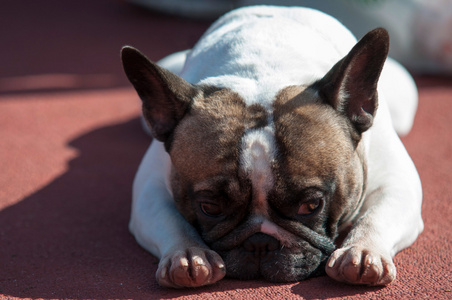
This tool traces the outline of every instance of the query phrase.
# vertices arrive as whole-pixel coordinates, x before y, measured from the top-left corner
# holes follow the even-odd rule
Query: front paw
[[[156,273],[156,278],[159,284],[162,286],[174,288],[195,287],[212,284],[223,278],[225,276],[226,272],[223,260],[216,252],[208,249],[197,247],[191,247],[181,250],[177,250],[167,255],[163,256],[159,263],[158,269]]]
[[[332,278],[338,281],[354,284],[381,285],[386,285],[392,282],[396,276],[396,269],[390,255],[382,254],[381,251],[375,251],[357,246],[352,246],[338,249],[330,256],[326,266],[326,273]]]

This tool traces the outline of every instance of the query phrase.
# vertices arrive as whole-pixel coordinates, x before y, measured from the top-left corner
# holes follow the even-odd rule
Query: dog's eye
[[[200,205],[202,212],[206,215],[210,217],[217,217],[221,215],[222,213],[221,207],[217,204],[206,202],[201,202]]]
[[[298,214],[301,215],[307,215],[311,214],[316,211],[318,207],[319,207],[321,202],[320,198],[317,198],[310,200],[302,204],[301,205],[298,211]]]

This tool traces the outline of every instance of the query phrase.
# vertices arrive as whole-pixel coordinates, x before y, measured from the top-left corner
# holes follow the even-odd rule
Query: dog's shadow
[[[130,211],[131,188],[134,174],[151,139],[142,132],[140,122],[137,118],[127,122],[97,129],[73,140],[68,144],[78,150],[78,156],[70,161],[67,172],[43,188],[14,205],[0,211],[0,294],[17,297],[34,298],[94,298],[98,299],[121,298],[168,298],[205,293],[214,293],[232,290],[248,295],[250,289],[271,288],[274,284],[261,281],[239,281],[227,279],[211,286],[198,289],[172,290],[160,288],[156,283],[154,275],[159,261],[137,245],[127,228]],[[287,285],[293,294],[309,299],[336,296],[344,296],[370,292],[369,288],[360,288],[339,284],[326,277],[318,277],[296,284]]]
[[[127,228],[129,218],[132,181],[140,160],[151,140],[143,132],[138,118],[127,122],[94,130],[71,141],[69,145],[77,150],[78,156],[69,162],[67,171],[45,187],[12,206],[0,211],[0,293],[16,297],[37,298],[128,298],[131,285],[135,290],[148,289],[153,280],[154,267],[156,259],[139,247],[129,233]]]

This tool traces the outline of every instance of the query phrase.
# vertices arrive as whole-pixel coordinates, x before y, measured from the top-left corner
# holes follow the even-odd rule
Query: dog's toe
[[[366,284],[374,284],[379,282],[381,274],[383,273],[382,267],[381,260],[375,257],[371,254],[367,254],[364,260],[363,265],[363,270],[361,278],[361,281]]]
[[[167,287],[177,288],[188,287],[196,287],[211,284],[221,279],[225,276],[225,269],[223,261],[218,254],[211,250],[196,247],[192,247],[185,250],[180,250],[166,256],[161,259],[156,275],[157,280],[160,285]]]
[[[337,249],[331,256],[328,261],[326,268],[327,274],[332,278],[338,281],[354,284],[381,285],[385,285],[391,283],[395,278],[396,274],[395,267],[390,256],[379,253],[379,251],[372,251],[364,249],[361,247],[353,246],[351,247]]]

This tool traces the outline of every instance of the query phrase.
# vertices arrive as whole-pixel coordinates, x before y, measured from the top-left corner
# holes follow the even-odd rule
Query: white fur
[[[246,133],[242,139],[242,148],[241,167],[248,175],[252,182],[254,199],[254,206],[261,215],[266,215],[267,209],[267,193],[273,188],[274,180],[272,169],[272,164],[274,160],[276,152],[276,148],[274,138],[274,130],[270,125],[263,128],[255,129]]]
[[[271,102],[278,91],[289,85],[308,84],[321,77],[354,46],[356,40],[346,28],[333,18],[312,9],[300,8],[251,7],[234,11],[217,21],[204,35],[200,41],[188,55],[183,69],[178,73],[190,83],[202,83],[229,88],[239,93],[248,104],[261,103],[271,113]],[[344,248],[364,244],[392,255],[411,244],[424,227],[420,212],[422,197],[421,184],[415,167],[392,126],[391,115],[394,119],[394,123],[402,133],[406,134],[411,127],[417,103],[416,87],[407,72],[398,64],[389,60],[382,74],[379,87],[379,108],[372,128],[363,135],[368,162],[368,186],[363,208],[355,219],[356,225],[344,242]],[[204,245],[194,230],[176,210],[168,184],[168,176],[171,166],[170,160],[161,143],[154,141],[144,158],[134,182],[132,211],[130,229],[142,246],[158,257],[166,256],[177,245],[183,246],[188,237],[200,244]],[[258,131],[251,131],[244,136],[242,143],[246,150],[241,159],[242,167],[249,172],[255,189],[264,197],[273,184],[270,164],[275,154],[272,129]],[[281,229],[262,218],[262,231],[275,236],[281,236]],[[181,53],[175,64],[169,64],[173,70],[181,69],[186,53]],[[334,266],[336,256],[327,265]],[[386,101],[390,102],[391,114]],[[243,69],[243,64],[251,66]]]
[[[347,54],[357,41],[352,34],[335,19],[318,11],[305,8],[278,8],[261,6],[233,11],[215,23],[203,36],[188,56],[186,63],[181,73],[182,77],[192,83],[201,83],[229,88],[241,95],[249,105],[256,103],[265,106],[269,109],[276,93],[286,86],[312,82],[322,76],[340,59]],[[249,69],[244,67],[249,64]]]

